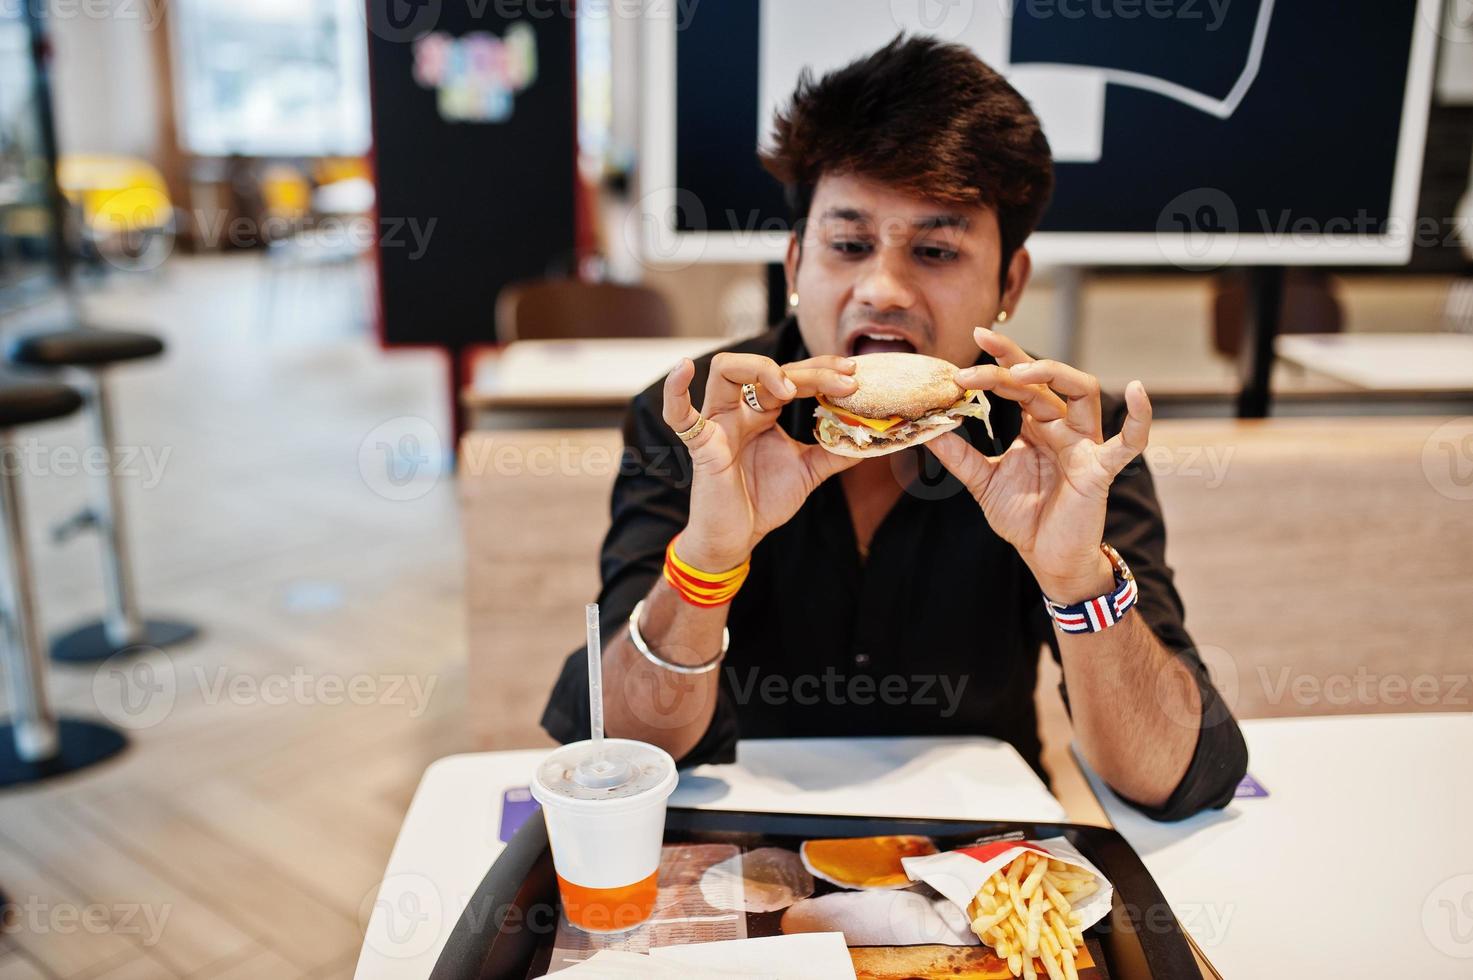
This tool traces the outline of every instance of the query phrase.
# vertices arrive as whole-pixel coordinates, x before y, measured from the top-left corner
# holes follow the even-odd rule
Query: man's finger
[[[955,382],[966,390],[992,390],[1000,386],[1012,383],[1012,377],[1008,370],[995,364],[982,364],[956,370],[954,377]]]
[[[1137,380],[1128,385],[1125,393],[1127,413],[1121,432],[1105,443],[1100,454],[1101,463],[1113,477],[1117,475],[1133,460],[1147,448],[1153,411],[1149,398],[1142,383]]]
[[[819,394],[836,397],[851,394],[857,389],[857,383],[852,376],[833,369],[821,367],[803,368],[793,365],[786,365],[784,371],[797,388],[797,397],[806,398]]]
[[[828,451],[821,446],[815,444],[804,447],[802,451],[802,460],[811,475],[812,486],[816,487],[832,476],[844,471],[864,460],[860,458],[842,456]]]
[[[684,431],[696,423],[698,415],[689,396],[689,385],[694,376],[694,364],[689,358],[683,358],[666,377],[663,389],[662,418],[676,432]]]
[[[1071,427],[1098,440],[1101,434],[1100,384],[1094,376],[1061,362],[1046,359],[1033,361],[1012,367],[1009,372],[1016,381],[1026,384],[1041,384],[1068,399],[1064,417]]]
[[[825,368],[837,371],[844,374],[853,374],[858,367],[851,358],[834,355],[820,355],[783,365],[784,370],[790,372],[794,369],[817,368]]]
[[[1065,417],[1066,409],[1065,402],[1042,384],[1027,386],[1026,392],[1017,390],[1017,381],[1012,378],[1011,370],[1034,360],[1010,338],[984,327],[975,327],[974,337],[980,348],[994,357],[998,365],[980,365],[962,370],[961,374],[981,380],[989,375],[985,369],[1001,371],[1013,382],[1012,386],[1000,383],[988,389],[1020,404],[1026,413],[1039,421],[1046,422]],[[959,377],[958,383],[965,384]]]
[[[975,341],[982,350],[993,356],[1000,365],[1006,368],[1031,361],[1031,357],[1012,339],[987,327],[979,326],[974,328],[973,336]]]
[[[1043,385],[1024,385],[1015,380],[1009,370],[995,365],[980,365],[960,370],[955,377],[958,384],[969,389],[984,390],[1020,404],[1028,415],[1039,421],[1051,421],[1064,417],[1065,403]]]
[[[926,446],[944,467],[966,486],[976,496],[981,496],[996,469],[995,461],[986,456],[953,432],[949,432],[928,442]]]
[[[684,358],[667,376],[664,383],[663,394],[662,416],[667,425],[677,434],[686,431],[696,424],[701,416],[694,408],[689,395],[689,385],[695,374],[694,363],[688,358]],[[693,453],[707,445],[715,435],[716,425],[708,423],[702,430],[685,443],[687,449]]]
[[[722,352],[712,359],[704,407],[708,415],[735,409],[746,404],[742,392],[742,385],[751,383],[760,385],[758,396],[765,411],[771,411],[797,396],[796,388],[786,377],[781,367],[772,359],[758,355]]]
[[[1028,417],[1040,422],[1050,422],[1064,417],[1066,409],[1065,402],[1043,385],[1025,385],[1010,380],[1006,383],[1000,383],[987,390],[999,396],[1018,403]]]

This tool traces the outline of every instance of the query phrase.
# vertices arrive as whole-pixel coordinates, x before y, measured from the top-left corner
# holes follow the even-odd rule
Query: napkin
[[[604,950],[577,965],[550,975],[560,980],[745,980],[855,980],[855,973],[842,933],[813,933],[800,935],[766,937],[654,948],[649,955]]]
[[[779,980],[855,980],[856,974],[842,932],[774,936],[653,948],[650,957],[663,963],[678,964],[688,972],[691,967],[728,969]]]

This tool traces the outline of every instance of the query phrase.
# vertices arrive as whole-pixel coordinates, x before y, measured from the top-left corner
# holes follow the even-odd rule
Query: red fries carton
[[[1086,929],[1108,915],[1114,887],[1094,865],[1084,857],[1062,836],[1038,842],[1014,839],[993,841],[934,855],[902,858],[902,865],[912,881],[923,881],[967,913],[971,902],[989,878],[1028,850],[1065,863],[1073,870],[1088,872],[1094,875],[1099,887],[1094,893],[1081,899],[1071,907],[1080,917],[1079,928]]]

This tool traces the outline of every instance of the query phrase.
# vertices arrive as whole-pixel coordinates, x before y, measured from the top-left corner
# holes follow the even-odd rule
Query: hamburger
[[[854,355],[856,390],[849,395],[836,397],[817,396],[815,440],[832,454],[859,458],[878,457],[922,444],[960,425],[965,417],[982,418],[990,436],[989,407],[984,391],[964,389],[953,380],[957,367],[945,360],[915,353],[890,351]]]

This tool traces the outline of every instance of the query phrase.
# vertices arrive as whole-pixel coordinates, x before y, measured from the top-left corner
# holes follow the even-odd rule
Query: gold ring
[[[702,430],[707,422],[707,418],[698,414],[698,419],[692,426],[685,430],[676,433],[678,439],[687,443],[696,437]]]
[[[762,405],[757,395],[757,385],[754,383],[747,383],[742,386],[741,392],[746,403],[752,410],[761,413],[766,411]]]

